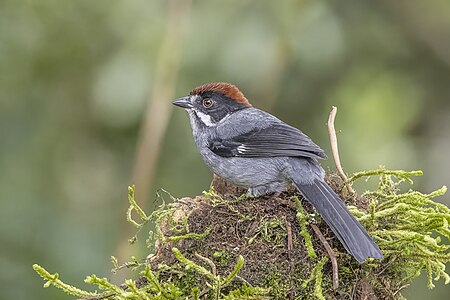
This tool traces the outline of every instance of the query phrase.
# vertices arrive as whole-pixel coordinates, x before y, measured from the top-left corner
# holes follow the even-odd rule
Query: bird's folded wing
[[[251,126],[247,132],[241,132],[234,136],[221,137],[220,134],[210,143],[209,147],[214,153],[223,157],[298,157],[321,158],[326,158],[324,151],[318,146],[306,135],[299,130],[284,123],[280,122],[276,122],[265,127]]]

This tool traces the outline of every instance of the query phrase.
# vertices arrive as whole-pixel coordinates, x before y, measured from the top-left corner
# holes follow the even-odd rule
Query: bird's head
[[[222,82],[213,82],[198,87],[191,91],[189,95],[175,100],[172,103],[177,106],[184,108],[188,111],[191,118],[195,118],[200,122],[209,127],[214,126],[221,120],[230,114],[236,111],[247,108],[252,107],[252,106],[240,90],[235,86],[231,84]]]

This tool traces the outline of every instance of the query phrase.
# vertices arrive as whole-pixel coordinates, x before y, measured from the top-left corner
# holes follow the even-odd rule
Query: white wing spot
[[[238,153],[242,154],[246,152],[247,150],[246,146],[245,145],[241,145],[237,147],[237,149]]]

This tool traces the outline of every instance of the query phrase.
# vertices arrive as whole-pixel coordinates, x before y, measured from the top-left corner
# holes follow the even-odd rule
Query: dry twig
[[[194,254],[196,257],[209,265],[212,271],[212,273],[215,277],[217,274],[216,265],[208,258],[201,255],[196,252]]]
[[[288,253],[290,257],[290,253],[293,249],[293,243],[292,234],[292,230],[290,222],[287,222],[287,243]]]
[[[333,287],[334,290],[337,290],[339,286],[338,269],[337,259],[336,258],[337,256],[325,238],[320,230],[315,224],[310,225],[317,236],[323,245],[330,258],[332,266]]]
[[[332,105],[332,109],[329,115],[328,121],[327,123],[330,141],[333,158],[339,175],[344,182],[347,180],[347,177],[343,170],[342,165],[341,165],[339,156],[337,140],[336,131],[335,132],[334,122],[336,115],[337,111],[337,107],[333,106]],[[350,184],[347,184],[346,186],[348,190],[351,194],[355,194],[355,192],[353,188],[352,188]]]

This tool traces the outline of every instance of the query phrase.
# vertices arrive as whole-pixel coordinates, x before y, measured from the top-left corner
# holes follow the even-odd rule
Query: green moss
[[[109,293],[98,293],[85,291],[70,285],[63,282],[59,279],[59,274],[57,273],[51,274],[46,270],[42,267],[34,263],[33,268],[45,281],[44,288],[48,288],[49,286],[53,286],[62,290],[67,294],[70,295],[81,298],[91,298],[107,296]]]
[[[215,191],[215,189],[213,185],[211,185],[209,191],[203,191],[203,195],[205,198],[210,203],[212,207],[223,206],[227,208],[230,211],[238,215],[240,219],[240,221],[252,220],[253,218],[249,215],[244,214],[235,207],[234,204],[238,203],[248,198],[247,194],[243,194],[238,196],[233,199],[225,199]]]
[[[266,277],[264,281],[264,286],[270,287],[270,296],[275,299],[286,299],[286,295],[288,294],[288,286],[289,288],[288,282],[281,273],[278,269],[272,268],[269,273]]]
[[[201,239],[205,237],[211,232],[211,228],[207,228],[203,233],[188,233],[183,235],[175,236],[170,236],[169,239],[172,242],[176,242],[185,239]]]
[[[420,275],[422,270],[427,270],[428,286],[432,288],[434,279],[444,278],[446,284],[450,282],[450,278],[445,271],[445,263],[450,261],[449,245],[443,244],[442,238],[449,240],[450,234],[448,223],[450,219],[450,209],[444,205],[434,202],[432,198],[443,195],[446,191],[445,186],[438,190],[429,194],[425,194],[411,190],[405,193],[399,193],[398,184],[404,181],[412,183],[411,176],[418,176],[423,174],[419,171],[408,172],[402,171],[389,171],[382,169],[369,172],[361,172],[351,177],[349,181],[365,176],[380,175],[379,187],[376,191],[364,193],[371,201],[369,213],[352,209],[360,222],[367,228],[374,228],[371,232],[387,259],[392,259],[393,261],[390,271],[395,273],[395,278],[400,282],[407,282]],[[396,182],[394,178],[400,179]]]
[[[158,243],[156,253],[147,262],[134,258],[129,262],[120,265],[116,258],[112,258],[115,273],[125,267],[140,272],[120,286],[112,284],[105,278],[100,278],[94,275],[87,277],[86,282],[93,285],[104,293],[85,291],[62,282],[57,273],[51,274],[37,264],[33,266],[36,272],[46,280],[45,287],[52,285],[77,298],[101,299],[204,299],[285,299],[288,295],[298,299],[343,299],[352,294],[364,294],[360,287],[362,281],[379,298],[403,299],[399,290],[424,271],[428,279],[428,287],[433,289],[435,281],[443,279],[445,283],[450,283],[450,277],[445,271],[445,264],[450,261],[450,209],[432,199],[446,193],[446,186],[427,195],[413,190],[401,191],[401,183],[412,183],[412,176],[422,175],[420,171],[408,172],[381,169],[356,173],[346,182],[331,182],[338,193],[345,184],[350,184],[355,180],[379,175],[378,189],[364,193],[360,198],[353,195],[348,199],[341,195],[350,204],[349,209],[375,239],[385,256],[383,261],[371,260],[359,266],[345,251],[323,221],[317,225],[338,255],[340,288],[335,292],[332,288],[331,269],[328,256],[318,238],[309,232],[310,215],[313,211],[307,202],[301,201],[301,196],[293,191],[274,197],[249,198],[239,195],[227,197],[218,194],[213,187],[201,197],[179,201],[170,196],[172,203],[162,202],[161,206],[148,216],[134,201],[134,187],[129,188],[130,207],[127,212],[127,220],[138,229],[132,241],[136,241],[139,232],[150,222],[156,223],[156,234],[149,237],[149,243]],[[288,225],[293,243],[292,248],[287,247]]]
[[[286,229],[286,220],[277,219],[275,218],[270,219],[262,219],[260,224],[254,236],[248,240],[248,244],[252,244],[259,236],[266,242],[274,244],[275,247],[283,247],[284,242],[286,239],[287,234]]]
[[[232,254],[228,251],[224,250],[220,250],[213,253],[213,258],[218,262],[220,266],[225,267],[229,265],[230,265],[230,261],[232,257]]]
[[[324,256],[316,265],[312,271],[310,276],[302,285],[303,288],[307,288],[308,284],[314,281],[314,294],[313,294],[317,299],[321,300],[325,300],[325,298],[323,294],[322,284],[323,278],[323,271],[324,265],[329,261],[328,257]]]
[[[244,300],[242,299],[251,300],[260,300],[271,299],[268,295],[269,291],[268,289],[257,287],[248,287],[245,283],[240,289],[231,291],[228,295],[222,297],[223,300],[240,300],[238,299]]]
[[[304,240],[309,256],[309,257],[313,259],[317,257],[317,255],[314,250],[311,239],[311,235],[310,235],[308,230],[307,227],[309,220],[309,215],[305,213],[300,201],[297,196],[295,196],[291,198],[293,198],[296,204],[297,209],[297,213],[296,216],[300,225],[301,229],[300,233]]]
[[[210,290],[210,294],[216,299],[222,299],[222,290],[231,284],[238,274],[244,264],[244,258],[240,255],[234,267],[230,273],[226,276],[222,276],[216,273],[216,269],[212,262],[209,259],[202,257],[202,259],[208,261],[211,267],[211,270],[207,270],[206,268],[187,258],[176,248],[171,249],[180,263],[184,265],[186,270],[193,270],[202,276],[206,278],[206,285]]]

